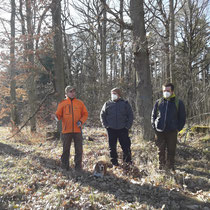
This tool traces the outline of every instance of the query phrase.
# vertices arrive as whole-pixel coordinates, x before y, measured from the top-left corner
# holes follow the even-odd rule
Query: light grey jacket
[[[100,118],[102,125],[106,128],[120,129],[125,128],[130,129],[133,123],[133,112],[129,102],[122,99],[117,100],[119,101],[107,101],[103,106],[100,114]]]

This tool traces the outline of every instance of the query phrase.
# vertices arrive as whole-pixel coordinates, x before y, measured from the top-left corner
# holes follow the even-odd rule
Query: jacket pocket
[[[72,105],[68,104],[64,107],[66,108],[64,109],[65,111],[64,115],[70,115],[71,113],[71,106]]]

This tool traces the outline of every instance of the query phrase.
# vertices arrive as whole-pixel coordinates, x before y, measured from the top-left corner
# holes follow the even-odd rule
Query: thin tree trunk
[[[125,54],[124,39],[124,29],[122,25],[120,25],[121,41],[121,47],[120,51],[121,57],[121,62],[120,75],[120,79],[123,79],[124,78],[125,68]],[[123,10],[124,0],[120,0],[120,18],[122,22],[124,22],[123,19]]]
[[[175,63],[175,23],[174,6],[174,1],[172,0],[168,1],[170,2],[170,72],[171,80],[175,86],[176,88],[176,80]]]
[[[166,70],[165,77],[164,79],[169,82],[170,81],[171,83],[171,79],[170,64],[170,51],[169,38],[170,34],[169,29],[169,25],[167,25],[166,28],[166,41],[165,45],[166,51],[165,49],[166,61],[165,59],[166,63]]]
[[[27,25],[28,39],[27,46],[28,52],[29,52],[27,56],[28,58],[28,62],[30,66],[30,68],[28,72],[29,74],[27,81],[28,99],[29,101],[30,113],[34,113],[36,109],[36,103],[35,86],[34,77],[35,79],[34,64],[34,44],[33,33],[32,14],[32,4],[31,0],[26,0],[26,17]],[[31,132],[35,132],[36,130],[36,117],[34,116],[30,121]]]
[[[15,76],[16,72],[15,65],[15,15],[16,9],[15,0],[11,0],[11,20],[10,24],[11,28],[11,34],[10,51],[10,88],[11,106],[11,116],[12,126],[13,128],[17,127],[18,123],[17,108],[16,91],[16,83]]]
[[[68,47],[68,42],[67,37],[65,32],[65,28],[64,30],[64,43],[65,55],[67,66],[67,70],[66,75],[67,73],[68,83],[71,84],[72,84],[73,80],[72,78],[71,67],[71,58],[69,54]],[[64,26],[63,27],[64,29]]]
[[[106,65],[106,32],[107,16],[106,18],[107,14],[106,9],[105,4],[106,6],[106,0],[101,0],[102,2],[102,11],[103,9],[102,16],[102,26],[101,30],[102,28],[101,35],[101,51],[102,67],[102,84],[106,84],[107,80]]]
[[[110,80],[112,86],[113,74],[113,54],[111,53],[109,57],[110,59],[109,58],[110,62]]]
[[[191,117],[193,116],[193,112],[192,105],[194,88],[193,83],[193,77],[192,58],[192,41],[193,31],[192,33],[193,27],[192,21],[193,16],[192,11],[192,5],[190,0],[188,0],[189,16],[189,28],[188,30],[190,31],[186,31],[186,35],[187,33],[189,37],[188,44],[188,76],[189,74],[188,79],[189,83],[188,88],[187,108],[187,114],[190,118]]]
[[[54,79],[55,83],[56,95],[57,103],[64,99],[64,95],[65,95],[64,91],[65,87],[64,70],[64,66],[63,49],[62,33],[61,20],[61,0],[53,0],[51,10],[52,8],[52,24],[54,35],[53,39],[54,43],[54,55],[55,53],[54,60]],[[59,120],[59,122],[57,125],[57,131],[60,132],[61,132],[62,128],[61,122]]]
[[[153,138],[154,134],[152,130],[151,123],[152,99],[152,88],[150,75],[149,62],[148,44],[146,38],[146,34],[144,16],[144,10],[143,6],[144,2],[143,0],[130,0],[130,10],[131,18],[133,26],[133,38],[134,68],[136,69],[137,75],[137,108],[140,119],[140,125],[142,129],[143,138],[146,140],[149,140]]]
[[[64,68],[63,49],[62,33],[61,22],[61,0],[53,0],[52,3],[52,15],[54,38],[54,54],[55,52],[54,62],[55,82],[57,102],[59,102],[62,100],[63,100],[65,94],[64,93],[65,84],[64,77]]]

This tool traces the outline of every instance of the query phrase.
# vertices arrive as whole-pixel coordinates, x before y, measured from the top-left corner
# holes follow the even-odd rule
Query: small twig
[[[196,115],[190,118],[187,118],[187,120],[191,120],[197,117],[199,117],[205,115],[209,115],[210,117],[210,112],[206,113],[204,113],[197,115]]]

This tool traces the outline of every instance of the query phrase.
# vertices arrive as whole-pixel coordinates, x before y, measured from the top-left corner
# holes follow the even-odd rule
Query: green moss
[[[196,132],[201,133],[199,132],[203,133],[206,133],[210,131],[210,126],[196,125],[194,125],[191,129],[192,132]]]

